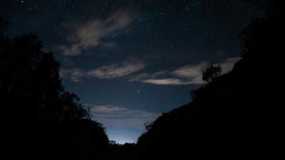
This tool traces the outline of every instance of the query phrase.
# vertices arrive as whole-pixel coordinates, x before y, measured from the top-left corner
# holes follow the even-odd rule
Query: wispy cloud
[[[207,65],[206,61],[196,65],[189,65],[181,67],[177,69],[170,73],[173,74],[175,76],[185,78],[192,79],[196,77],[199,77],[200,76],[202,71],[204,70]]]
[[[231,57],[233,58],[229,58],[225,60],[225,61],[220,64],[222,68],[222,73],[225,74],[231,71],[233,68],[236,62],[237,63],[240,59],[241,61],[241,57]]]
[[[204,83],[202,79],[202,70],[206,64],[207,63],[199,63],[201,64],[193,65],[189,65],[181,67],[171,71],[163,71],[152,73],[142,73],[131,78],[129,81],[134,82],[138,82],[156,85],[185,85],[196,84],[200,84]]]
[[[165,70],[157,72],[150,73],[146,72],[143,72],[146,66],[144,62],[134,59],[129,59],[129,60],[119,63],[102,66],[94,69],[88,70],[84,70],[76,68],[72,69],[62,69],[61,72],[62,78],[70,80],[74,82],[80,82],[84,78],[110,79],[122,78],[126,78],[129,82],[137,82],[155,85],[200,85],[206,83],[202,79],[202,72],[206,67],[208,63],[206,61],[195,65],[189,65],[183,66],[173,70]],[[232,57],[234,58],[229,58],[220,63],[222,70],[222,74],[229,73],[227,72],[231,71],[235,63],[240,60],[240,57]]]
[[[129,75],[140,71],[144,69],[145,68],[145,64],[139,61],[135,60],[130,60],[132,61],[127,61],[120,64],[115,64],[103,66],[96,69],[88,72],[88,75],[92,77],[95,77],[101,79],[110,79],[124,77]]]
[[[134,82],[138,82],[156,85],[199,85],[205,83],[202,78],[202,73],[203,71],[206,67],[208,63],[206,61],[195,65],[186,65],[171,71],[164,71],[152,73],[142,73],[132,77],[129,81]],[[232,57],[234,58],[229,58],[222,62],[220,64],[222,68],[223,74],[227,73],[232,70],[234,64],[241,58],[237,57]]]
[[[86,72],[78,68],[75,68],[69,69],[64,68],[60,70],[60,75],[62,79],[69,80],[76,83],[80,82],[82,79],[82,78],[86,77]]]
[[[166,75],[168,75],[168,71],[161,71],[159,72],[151,73],[147,73],[143,72],[145,73],[140,73],[133,76],[129,78],[129,81],[132,82],[139,82],[143,80],[150,79],[157,79],[158,77],[162,77]]]
[[[98,67],[98,68],[87,70],[83,70],[78,68],[66,69],[62,69],[61,72],[61,77],[64,79],[70,80],[74,82],[80,82],[82,79],[87,78],[107,79],[111,79],[122,78],[138,72],[144,69],[145,68],[145,64],[141,61],[134,59],[130,59],[121,63],[112,64]]]
[[[141,110],[132,109],[124,107],[117,106],[111,105],[88,105],[92,117],[91,118],[98,121],[102,123],[108,128],[125,128],[140,129],[144,129],[146,123],[152,122],[154,120],[159,116],[159,114],[145,111]]]
[[[120,9],[122,10],[118,10],[113,13],[108,17],[104,19],[97,19],[91,20],[82,24],[82,25],[78,26],[68,38],[70,45],[66,46],[62,46],[60,47],[64,55],[69,56],[76,56],[81,54],[84,49],[100,47],[98,46],[112,46],[115,44],[111,42],[104,42],[104,38],[108,37],[111,34],[115,32],[123,31],[125,29],[131,24],[133,20],[133,16],[128,11],[124,10]]]
[[[141,81],[144,83],[152,84],[157,85],[188,85],[193,83],[190,81],[186,81],[176,78],[166,78],[164,79],[148,79]]]

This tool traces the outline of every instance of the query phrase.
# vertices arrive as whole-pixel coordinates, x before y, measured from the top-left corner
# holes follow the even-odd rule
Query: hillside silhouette
[[[280,150],[277,146],[279,129],[282,115],[279,115],[276,101],[277,97],[273,87],[275,82],[273,80],[275,75],[271,63],[276,61],[276,55],[282,51],[281,38],[282,25],[279,17],[274,15],[266,18],[260,18],[255,20],[249,25],[244,30],[241,34],[241,53],[242,59],[238,62],[230,73],[218,77],[212,72],[212,67],[207,71],[205,80],[210,79],[209,83],[196,90],[192,94],[193,98],[192,102],[163,115],[146,128],[149,130],[139,138],[137,145],[140,159],[198,159],[217,158],[221,159],[244,158],[269,158],[278,157],[276,153]],[[267,75],[269,73],[273,75]]]
[[[0,98],[2,130],[1,129],[2,159],[38,159],[42,160],[59,159],[63,160],[130,159],[144,160],[149,159],[204,159],[209,158],[230,159],[253,158],[276,158],[280,149],[280,136],[282,128],[282,113],[277,107],[277,88],[275,78],[280,75],[274,73],[275,67],[271,63],[277,63],[277,56],[283,49],[281,34],[283,30],[282,19],[279,15],[279,5],[273,5],[275,8],[268,17],[256,19],[246,27],[240,35],[241,43],[241,60],[237,63],[232,71],[224,75],[220,75],[221,71],[219,66],[210,66],[210,70],[204,72],[204,78],[207,84],[192,92],[192,102],[162,115],[147,127],[147,131],[140,137],[137,144],[129,144],[121,145],[110,143],[102,125],[91,119],[88,112],[84,108],[76,94],[66,91],[63,86],[59,74],[60,65],[55,59],[52,53],[45,50],[37,36],[32,34],[15,37],[8,37],[5,31],[8,27],[6,21],[0,18]]]
[[[76,95],[64,90],[59,75],[59,65],[55,60],[52,53],[44,51],[41,43],[35,35],[28,35],[12,38],[5,36],[4,31],[4,19],[0,23],[2,25],[0,35],[0,74],[1,120],[3,124],[1,133],[3,152],[2,159],[7,156],[10,159],[16,159],[20,158],[35,159],[94,159],[102,157],[108,147],[108,139],[102,126],[98,123],[90,120],[87,112],[81,105]]]

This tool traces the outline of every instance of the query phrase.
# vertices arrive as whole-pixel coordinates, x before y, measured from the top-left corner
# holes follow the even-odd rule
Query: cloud
[[[124,107],[117,106],[111,105],[88,105],[91,116],[91,118],[102,123],[105,127],[110,128],[116,128],[127,129],[125,128],[134,129],[140,129],[140,130],[144,129],[146,123],[149,123],[156,119],[159,115],[160,114],[145,111],[141,110],[137,110]]]
[[[202,79],[202,70],[206,64],[205,62],[195,65],[189,65],[181,67],[171,71],[163,71],[151,73],[142,73],[131,78],[129,81],[134,82],[139,82],[148,84],[159,85],[185,85],[196,84],[200,84],[204,83]]]
[[[186,79],[184,83],[182,83],[186,85],[191,84],[203,84],[204,82],[202,78],[202,73],[205,68],[206,68],[207,64],[206,62],[202,62],[202,63],[195,65],[190,65],[184,66],[173,71],[171,74],[181,79]]]
[[[202,79],[202,74],[203,70],[207,67],[208,62],[202,62],[198,64],[194,65],[189,65],[183,66],[173,70],[167,70],[156,72],[151,73],[141,72],[145,69],[146,65],[142,62],[135,59],[131,59],[120,63],[102,66],[97,68],[85,71],[77,68],[71,69],[61,69],[61,75],[63,79],[68,79],[74,82],[80,82],[84,78],[110,79],[122,78],[127,77],[129,82],[137,82],[155,85],[200,85],[206,83]],[[235,63],[241,59],[240,57],[233,57],[225,60],[219,63],[222,68],[222,74],[225,74],[231,71]]]
[[[113,64],[99,67],[94,69],[86,70],[81,69],[77,68],[67,69],[61,69],[60,76],[61,74],[61,78],[75,82],[80,82],[82,79],[87,78],[107,79],[111,79],[122,78],[138,72],[144,69],[146,65],[142,62],[138,60],[134,59],[130,59],[121,63]]]
[[[68,40],[70,44],[69,46],[61,46],[60,48],[63,52],[64,55],[69,56],[76,56],[81,54],[84,49],[93,48],[95,48],[101,46],[105,46],[109,47],[114,45],[114,43],[110,42],[104,42],[104,38],[108,37],[111,33],[122,31],[128,27],[132,22],[133,18],[129,12],[125,10],[117,10],[108,17],[104,19],[97,19],[91,20],[82,24],[82,25],[78,26],[68,38]]]
[[[205,83],[202,78],[202,74],[204,69],[206,68],[208,63],[206,61],[195,65],[189,65],[183,66],[171,71],[163,71],[152,73],[142,73],[135,76],[130,79],[129,80],[129,81],[134,82],[139,82],[148,84],[159,85],[200,85]],[[236,62],[240,60],[240,57],[233,57],[227,59],[220,63],[223,72],[221,73],[223,74],[227,73],[232,70],[233,67]]]
[[[69,80],[76,83],[80,82],[82,79],[82,78],[86,77],[86,72],[78,68],[74,68],[72,69],[61,69],[60,72],[60,76],[62,79]]]
[[[166,71],[159,71],[161,72],[149,73],[140,73],[134,76],[129,78],[129,81],[132,82],[138,82],[148,79],[155,79],[159,77],[167,75],[169,73]]]
[[[144,69],[145,68],[145,64],[139,61],[135,60],[130,60],[132,61],[127,61],[120,64],[115,64],[103,66],[96,69],[88,72],[88,75],[92,77],[95,77],[101,79],[110,79],[124,77],[129,75],[140,71]]]
[[[178,77],[188,78],[191,79],[197,77],[198,77],[202,74],[201,73],[203,70],[207,65],[206,61],[201,63],[196,65],[189,65],[181,67],[173,71],[172,74]]]
[[[192,84],[188,81],[184,81],[180,79],[170,78],[166,78],[164,79],[150,79],[144,80],[141,82],[157,85],[185,85]]]
[[[231,71],[233,68],[236,62],[237,63],[240,59],[241,61],[241,57],[231,57],[233,58],[229,58],[225,60],[225,61],[220,64],[222,68],[222,73],[225,74]]]

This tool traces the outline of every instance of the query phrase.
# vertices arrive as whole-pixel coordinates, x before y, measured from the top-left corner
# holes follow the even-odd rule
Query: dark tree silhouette
[[[59,65],[54,58],[52,53],[44,51],[41,43],[36,36],[32,34],[14,38],[6,37],[3,33],[0,39],[0,94],[1,118],[4,123],[2,130],[3,137],[6,138],[2,142],[5,152],[9,156],[8,159],[17,159],[21,158],[34,159],[61,159],[76,160],[80,159],[85,160],[102,158],[105,154],[108,148],[108,139],[102,126],[98,123],[90,120],[87,112],[79,102],[79,98],[73,93],[65,91],[61,83],[59,72]],[[4,154],[0,156],[4,159]]]
[[[212,81],[221,75],[222,71],[221,66],[216,64],[212,64],[208,65],[206,69],[203,72],[202,79],[205,81],[210,82]]]
[[[3,18],[1,16],[0,19],[0,35],[3,34],[4,27],[5,27]]]

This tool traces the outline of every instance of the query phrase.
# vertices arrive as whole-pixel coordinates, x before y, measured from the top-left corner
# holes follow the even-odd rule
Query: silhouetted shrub
[[[216,64],[212,64],[208,65],[206,69],[203,72],[202,80],[203,79],[205,81],[209,82],[213,81],[213,80],[221,75],[222,71],[221,66]]]

